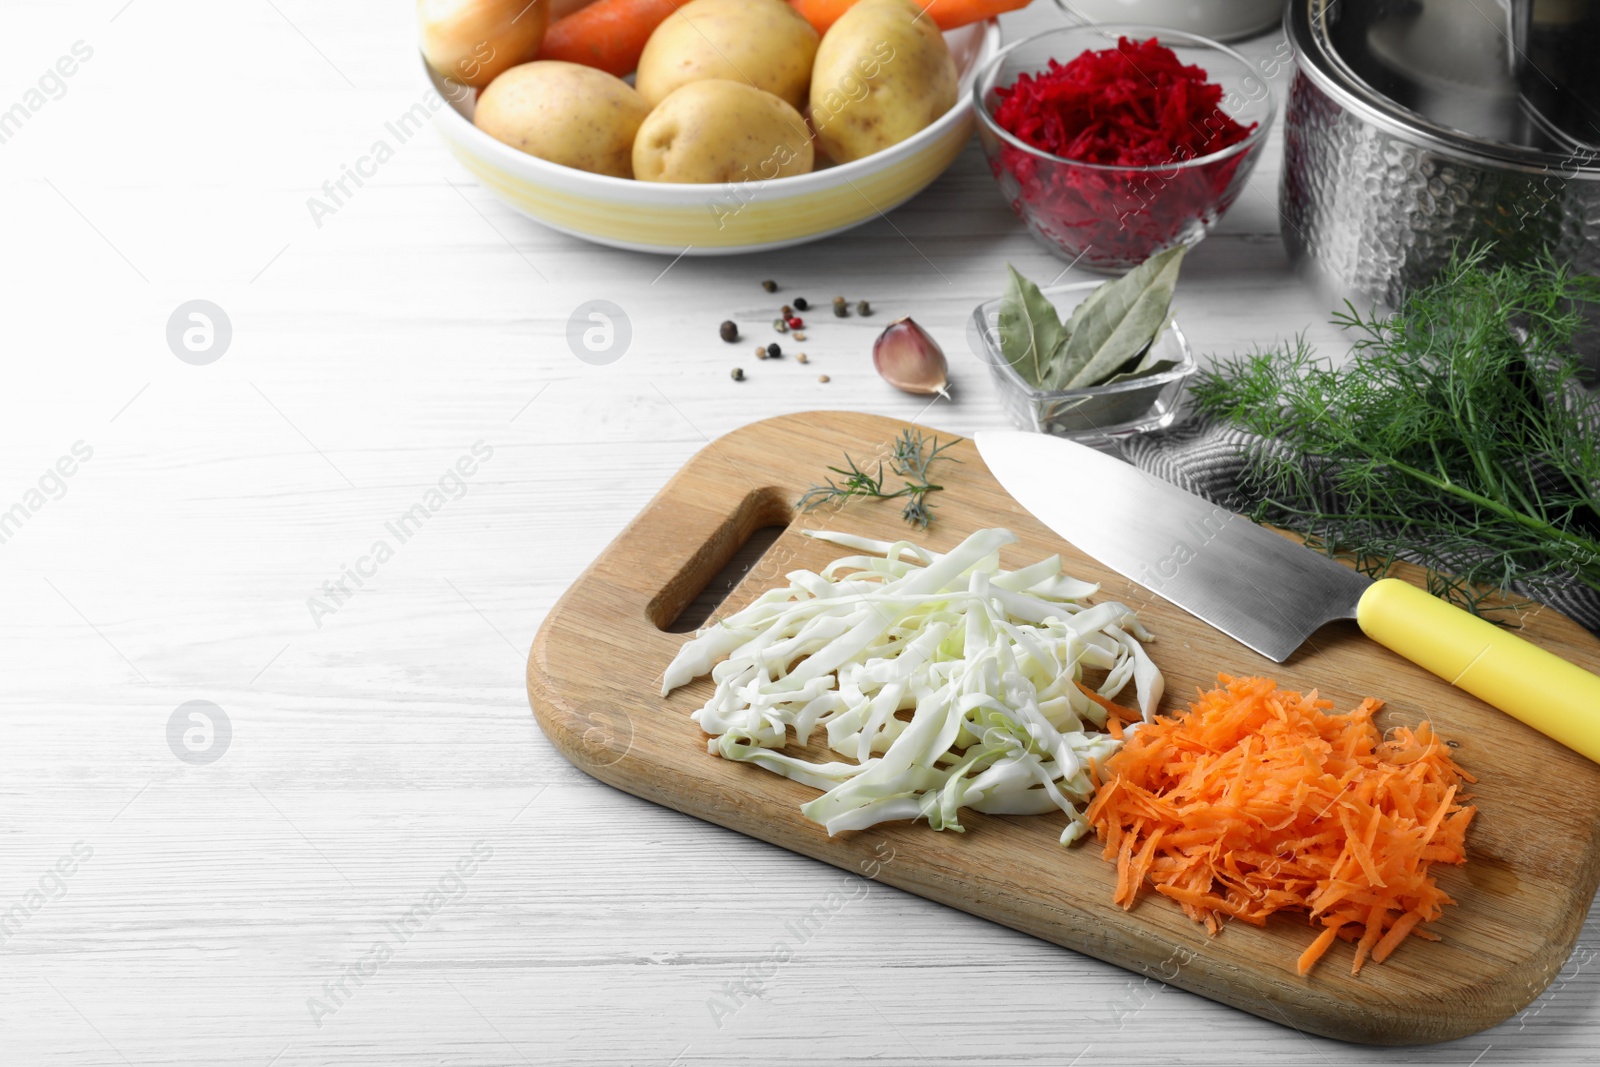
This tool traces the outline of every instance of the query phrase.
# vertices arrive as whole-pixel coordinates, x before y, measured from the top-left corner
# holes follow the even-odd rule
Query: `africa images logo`
[[[354,565],[341,564],[339,575],[323,582],[319,595],[315,592],[305,600],[312,623],[320,630],[325,617],[334,615],[376,576],[382,566],[394,558],[398,549],[418,533],[426,522],[452,501],[459,500],[469,494],[469,481],[494,454],[494,447],[482,440],[473,443],[469,451],[458,457],[423,494],[419,500],[392,520],[384,523],[385,535],[373,541],[366,552],[356,558]]]
[[[70,55],[61,55],[54,64],[38,76],[34,85],[25,90],[18,101],[0,111],[0,145],[4,145],[17,136],[28,122],[52,101],[58,101],[66,95],[69,87],[67,81],[77,73],[81,64],[86,63],[94,56],[94,49],[82,39],[71,44]]]
[[[50,502],[64,497],[68,491],[68,480],[79,471],[81,464],[88,462],[94,455],[94,448],[81,439],[70,447],[70,455],[61,455],[52,466],[46,468],[37,480],[36,485],[26,490],[18,501],[0,512],[0,544],[5,544],[13,538],[27,522]]]

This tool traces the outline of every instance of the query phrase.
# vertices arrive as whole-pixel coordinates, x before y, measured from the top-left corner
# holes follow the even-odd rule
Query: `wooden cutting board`
[[[946,453],[961,463],[940,464],[937,522],[925,533],[903,525],[896,502],[856,501],[798,516],[791,503],[847,452],[866,465],[908,424],[874,415],[818,412],[766,420],[727,435],[700,451],[577,580],[547,616],[531,650],[527,676],[531,705],[544,732],[579,768],[620,789],[1302,1030],[1351,1041],[1394,1045],[1438,1041],[1473,1033],[1513,1015],[1546,988],[1571,952],[1600,878],[1600,768],[1369,641],[1348,622],[1328,625],[1286,664],[1275,664],[1083,555],[1021,509],[994,480],[969,441]],[[788,527],[721,606],[722,615],[744,606],[795,568],[817,569],[846,551],[799,536],[800,528],[824,528],[892,540],[903,536],[943,552],[982,526],[1008,526],[1021,540],[1001,554],[1009,569],[1061,552],[1072,575],[1104,585],[1098,599],[1118,599],[1136,608],[1157,639],[1148,649],[1167,677],[1166,711],[1227,674],[1272,676],[1291,689],[1317,689],[1344,712],[1370,694],[1388,702],[1380,726],[1430,719],[1478,780],[1466,866],[1436,866],[1440,883],[1459,903],[1430,927],[1442,941],[1409,940],[1384,963],[1350,976],[1351,945],[1339,941],[1308,978],[1296,977],[1292,964],[1316,931],[1303,920],[1281,915],[1262,929],[1234,922],[1212,939],[1167,899],[1146,892],[1130,912],[1111,903],[1115,871],[1093,840],[1067,849],[1056,843],[1065,817],[962,815],[967,833],[934,832],[924,823],[895,823],[832,838],[797,811],[816,791],[755,767],[711,757],[691,713],[711,692],[709,678],[660,697],[661,673],[686,638],[667,629],[754,532],[768,526]],[[1592,670],[1600,666],[1600,641],[1554,610],[1528,611],[1523,636]]]

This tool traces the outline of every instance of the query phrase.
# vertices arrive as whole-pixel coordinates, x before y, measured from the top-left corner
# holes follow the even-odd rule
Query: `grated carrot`
[[[1385,741],[1371,720],[1382,703],[1369,698],[1348,715],[1329,714],[1333,702],[1281,689],[1271,679],[1219,677],[1219,688],[1201,695],[1185,714],[1128,728],[1123,747],[1096,771],[1103,781],[1085,815],[1119,869],[1113,900],[1131,909],[1146,882],[1215,934],[1229,917],[1260,925],[1279,910],[1302,912],[1323,929],[1295,963],[1304,976],[1337,939],[1356,942],[1352,974],[1369,958],[1381,964],[1409,935],[1438,940],[1420,925],[1435,920],[1453,900],[1435,885],[1431,863],[1464,863],[1464,834],[1476,810],[1462,804],[1461,783],[1477,780],[1458,767],[1426,721],[1413,730],[1398,726]]]

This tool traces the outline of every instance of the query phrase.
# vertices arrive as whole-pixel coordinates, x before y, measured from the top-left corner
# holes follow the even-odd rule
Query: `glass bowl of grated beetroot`
[[[1018,42],[1002,50],[978,73],[973,88],[979,135],[1002,195],[1041,243],[1080,266],[1108,272],[1123,272],[1168,247],[1197,244],[1235,201],[1261,153],[1276,110],[1266,78],[1248,60],[1212,40],[1179,31],[1142,26],[1101,24],[1060,28]]]

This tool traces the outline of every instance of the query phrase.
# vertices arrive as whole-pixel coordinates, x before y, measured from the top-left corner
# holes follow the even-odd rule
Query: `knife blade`
[[[1354,619],[1372,639],[1595,761],[1600,762],[1600,677],[1396,578],[1373,580],[1335,561],[1109,455],[1065,439],[1030,432],[986,430],[973,437],[980,454],[998,481],[1025,509],[1081,551],[1276,662],[1286,661],[1320,626],[1337,619]]]

